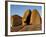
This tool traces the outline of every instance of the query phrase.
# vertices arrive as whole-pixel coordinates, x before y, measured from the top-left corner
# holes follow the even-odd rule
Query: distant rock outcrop
[[[18,26],[22,24],[22,17],[17,15],[13,15],[12,17],[11,15],[11,20],[12,26]]]

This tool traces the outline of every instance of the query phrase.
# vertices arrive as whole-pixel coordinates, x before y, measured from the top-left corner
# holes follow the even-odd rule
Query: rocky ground
[[[41,26],[39,25],[29,25],[21,26],[22,25],[11,28],[12,33],[13,32],[17,32],[26,31],[37,31],[41,30]]]

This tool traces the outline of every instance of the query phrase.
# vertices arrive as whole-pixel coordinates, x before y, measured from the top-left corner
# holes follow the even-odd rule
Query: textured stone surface
[[[29,9],[27,9],[24,14],[22,18],[22,25],[24,25],[29,24],[31,20],[30,21],[31,16],[30,18],[31,14],[31,10]]]
[[[13,26],[18,26],[22,24],[22,17],[21,17],[17,15],[13,15],[15,16],[11,16],[12,27]]]

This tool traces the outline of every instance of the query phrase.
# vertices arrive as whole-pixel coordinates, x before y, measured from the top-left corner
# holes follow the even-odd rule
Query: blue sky
[[[34,6],[22,5],[10,5],[10,11],[12,17],[12,15],[16,15],[16,14],[20,16],[23,16],[25,10],[30,9],[32,12],[33,9],[37,9],[39,12],[41,16],[42,11],[42,7],[40,6]]]

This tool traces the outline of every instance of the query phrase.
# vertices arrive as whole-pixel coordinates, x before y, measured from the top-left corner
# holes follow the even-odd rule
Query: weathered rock
[[[36,9],[32,11],[31,16],[30,16],[30,24],[32,24],[32,25],[27,25],[24,23],[24,21],[26,21],[27,18],[26,17],[28,16],[29,13],[29,10],[28,10],[25,12],[24,16],[22,17],[25,18],[23,19],[23,24],[25,24],[25,26],[21,29],[19,31],[38,31],[41,30],[41,26],[42,26],[42,20],[41,17],[39,13]],[[25,19],[25,20],[24,19]]]
[[[28,8],[25,12],[23,17],[22,18],[22,24],[23,26],[27,24],[28,26],[30,22],[31,10],[29,9]]]
[[[13,32],[20,31],[36,31],[41,30],[42,23],[42,19],[38,11],[35,9],[32,11],[29,9],[27,10],[26,10],[23,16],[24,17],[21,17],[17,15],[12,16],[11,19],[12,25],[13,27],[11,27],[11,31]],[[32,24],[32,25],[31,26],[31,24]],[[15,26],[16,27],[14,27],[14,26]]]
[[[22,24],[22,17],[21,17],[17,15],[13,15],[15,16],[11,16],[11,20],[12,26],[18,26]]]
[[[23,26],[27,24],[31,24],[35,25],[34,24],[36,25],[39,24],[37,25],[42,24],[42,20],[40,15],[38,11],[36,9],[31,12],[31,10],[29,9],[27,10],[26,10],[22,19],[22,24]]]
[[[41,17],[39,13],[35,8],[32,12],[30,20],[31,20],[30,23],[35,24],[41,24],[42,20],[41,21]]]
[[[37,28],[38,26],[40,30],[42,25],[42,20],[40,15],[38,11],[37,11],[35,8],[32,12],[30,20],[31,20],[30,23],[31,24],[33,25],[35,29]],[[35,27],[36,27],[36,28],[35,28]]]

